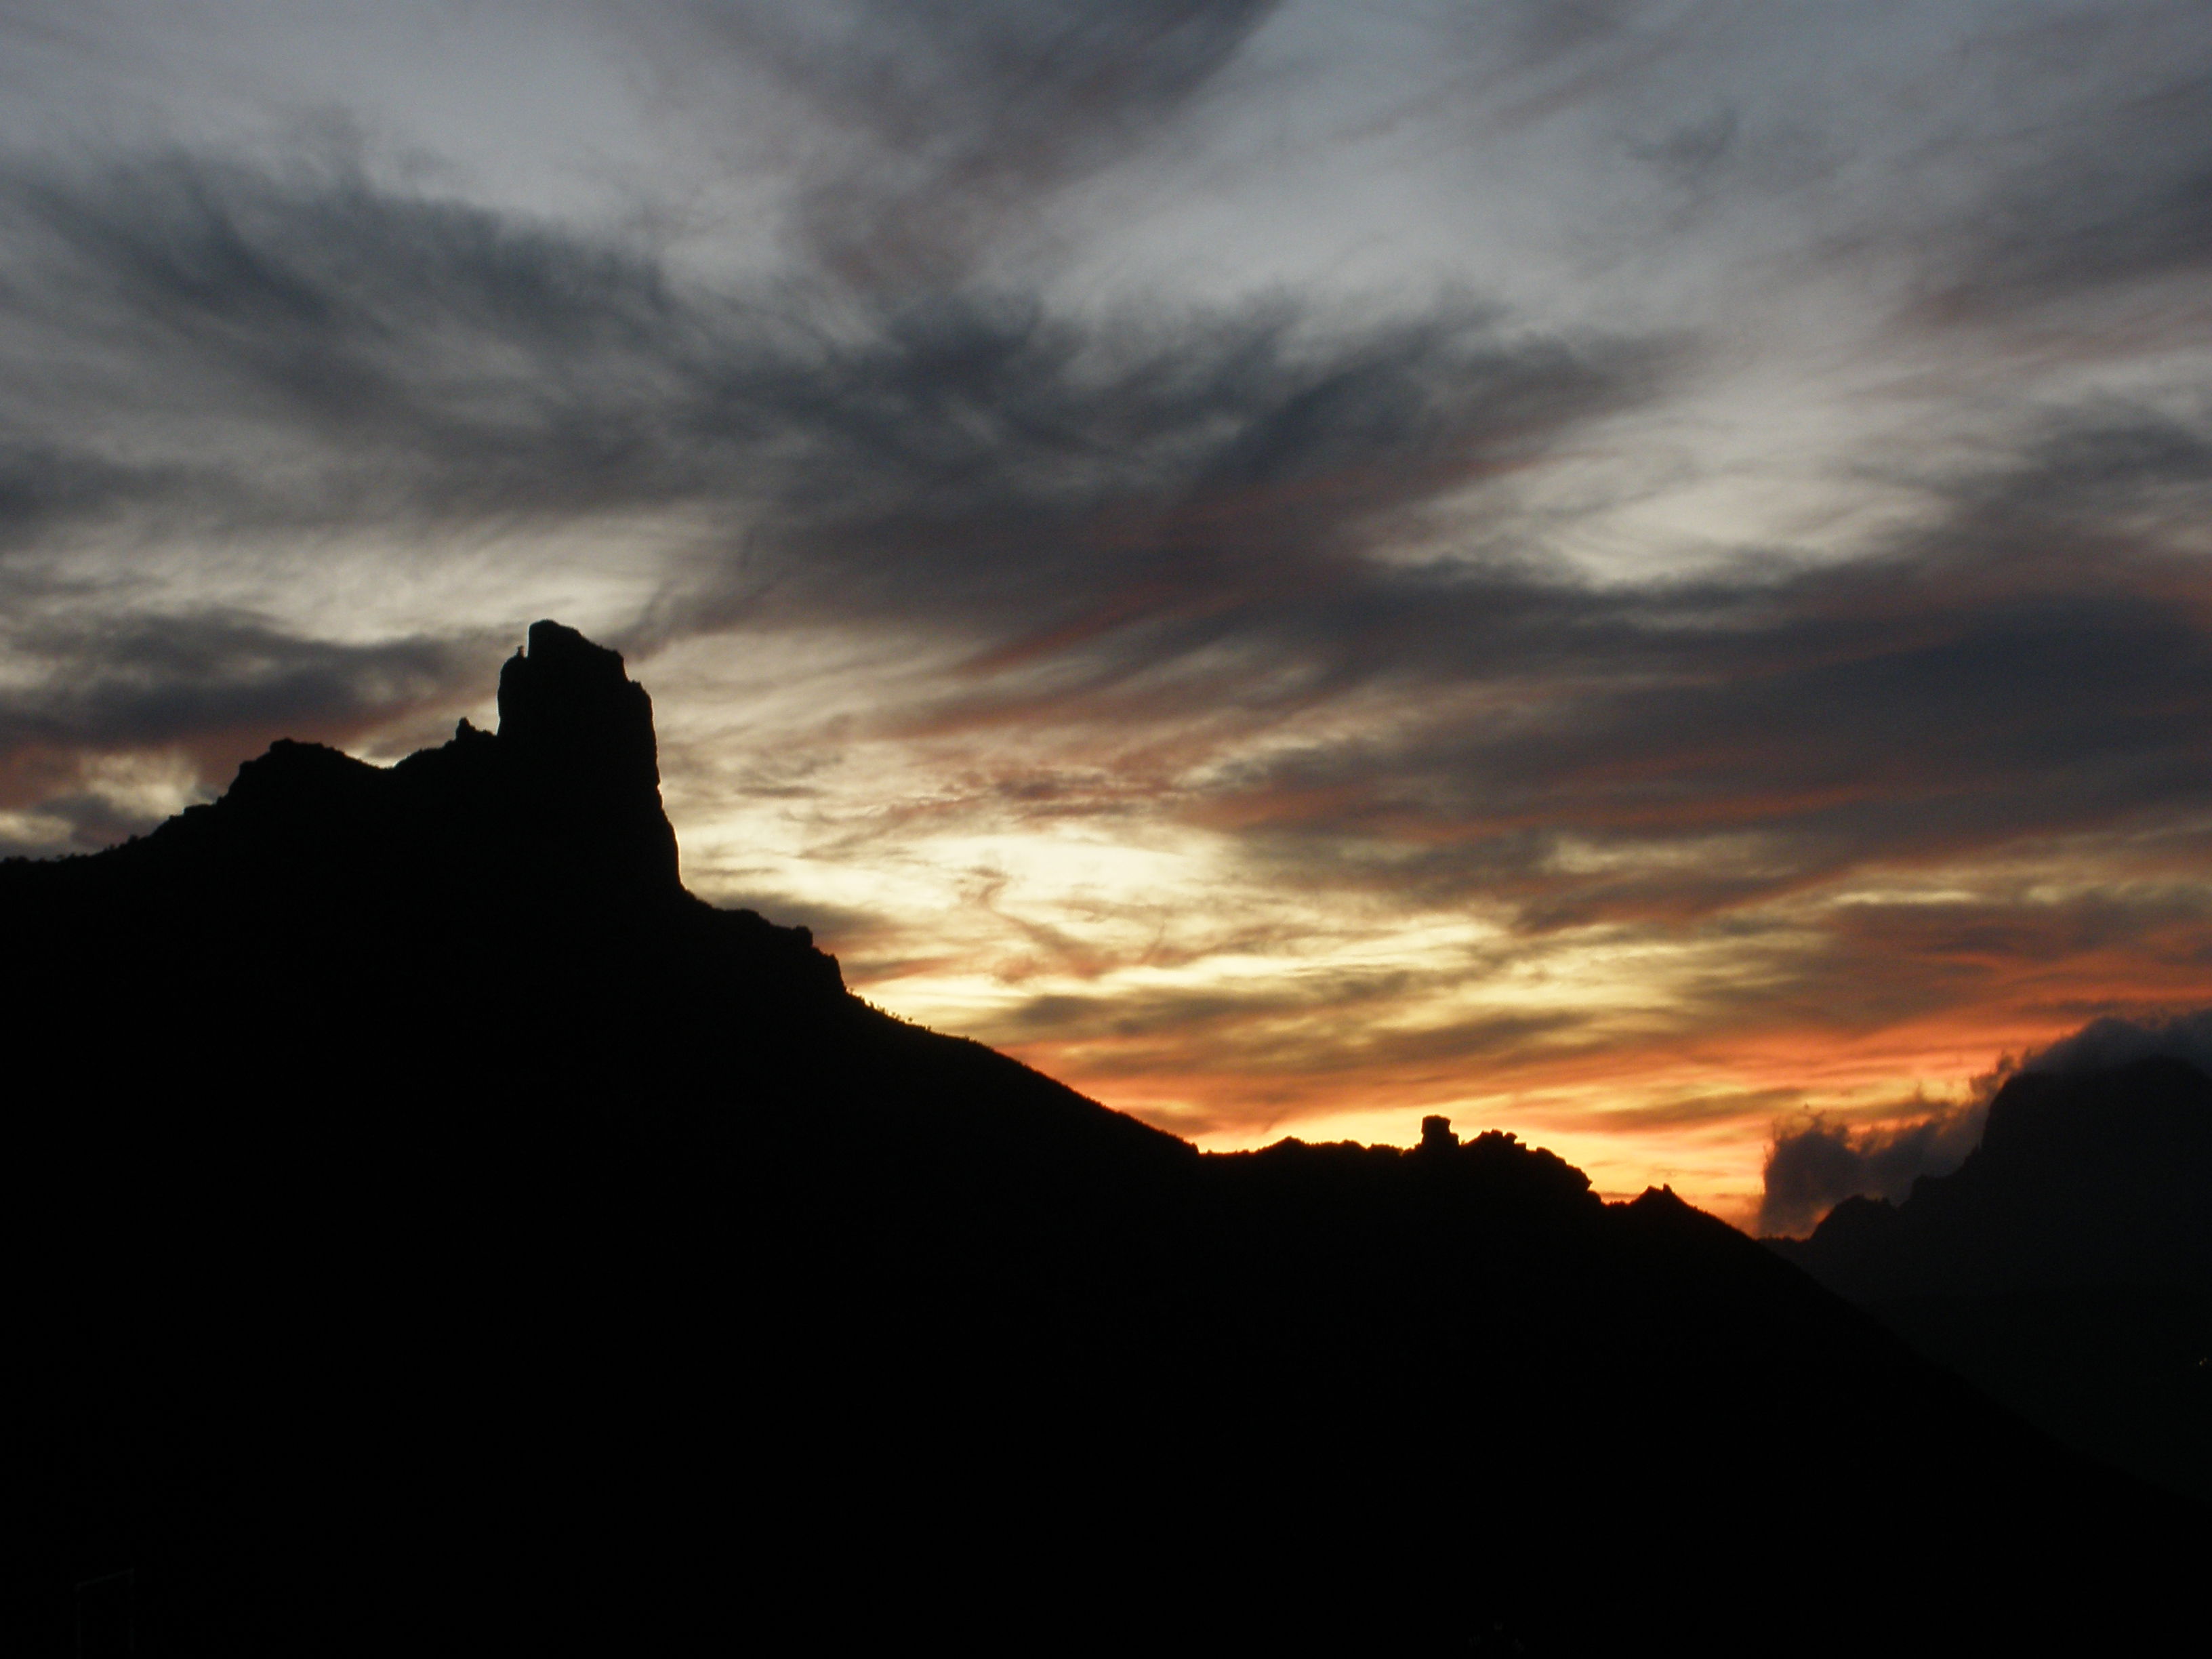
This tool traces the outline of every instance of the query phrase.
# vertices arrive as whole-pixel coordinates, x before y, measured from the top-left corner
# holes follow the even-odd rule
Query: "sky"
[[[1410,1143],[1429,1112],[1553,1147],[1616,1195],[1657,1182],[1750,1225],[1776,1153],[1838,1146],[1896,1172],[1948,1157],[2004,1066],[2103,1016],[2147,1019],[2212,1004],[2212,21],[2202,3],[1560,0],[1280,5],[1253,0],[0,0],[0,851],[43,856],[104,847],[222,789],[239,763],[286,734],[387,762],[491,713],[496,666],[541,616],[617,647],[656,699],[665,794],[695,892],[811,927],[871,1002],[994,1045],[1209,1148],[1344,1138]]]

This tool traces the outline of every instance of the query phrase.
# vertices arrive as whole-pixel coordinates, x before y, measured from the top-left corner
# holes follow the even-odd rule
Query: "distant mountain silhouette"
[[[1769,1246],[1842,1294],[1869,1307],[1928,1357],[1945,1364],[2073,1446],[2181,1491],[2212,1500],[2212,1078],[2180,1058],[2154,1055],[2116,1064],[2083,1064],[2016,1073],[1992,1100],[1981,1144],[1953,1174],[1918,1179],[1903,1204],[1856,1197],[1836,1206],[1807,1240],[1769,1239]]]
[[[2155,1056],[2085,1073],[2023,1073],[2010,1078],[1991,1103],[1981,1144],[1953,1174],[1918,1179],[1903,1205],[1860,1196],[1838,1204],[1807,1240],[1771,1240],[1771,1246],[1843,1294],[1866,1302],[1927,1294],[1972,1294],[2103,1285],[2174,1285],[2212,1280],[2212,1079],[2179,1059]]]
[[[501,724],[380,770],[314,745],[277,744],[213,803],[97,856],[0,866],[8,1076],[0,1207],[13,1391],[0,1650],[14,1654],[684,1653],[888,1640],[1038,1650],[1189,1644],[1377,1651],[1803,1651],[2068,1635],[2122,1645],[2192,1605],[2205,1511],[2092,1466],[2027,1430],[1775,1255],[1662,1190],[1608,1206],[1568,1164],[1496,1133],[1462,1142],[1432,1119],[1418,1149],[1299,1144],[1212,1158],[979,1046],[903,1024],[854,999],[809,936],[685,895],[658,793],[649,701],[611,653],[544,622],[501,677]]]

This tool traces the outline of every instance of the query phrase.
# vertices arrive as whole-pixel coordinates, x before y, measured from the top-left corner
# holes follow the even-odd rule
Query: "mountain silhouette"
[[[685,894],[658,791],[650,701],[612,653],[547,622],[501,675],[501,722],[384,769],[289,742],[244,765],[226,794],[107,853],[0,867],[10,1092],[4,1115],[5,1305],[16,1370],[0,1648],[9,1654],[672,1653],[931,1638],[1041,1650],[1182,1642],[1376,1651],[1806,1650],[2071,1634],[2122,1644],[2191,1606],[2206,1512],[2079,1457],[2029,1430],[1771,1252],[1661,1189],[1608,1206],[1569,1164],[1497,1132],[1462,1140],[1433,1118],[1416,1149],[1299,1144],[1212,1158],[978,1045],[902,1024],[854,998],[809,935]]]
[[[1770,1248],[1875,1314],[1929,1358],[1948,1366],[2069,1444],[2150,1480],[2212,1501],[2212,1078],[2184,1059],[2154,1054],[2117,1064],[2081,1064],[2015,1073],[1992,1099],[1981,1143],[1952,1174],[1918,1179],[1902,1204],[1859,1196],[1838,1204],[1806,1240],[1768,1239]]]
[[[2112,1285],[2178,1285],[2212,1281],[2212,1077],[2180,1059],[2156,1056],[2081,1073],[2024,1072],[2010,1078],[1992,1100],[1980,1145],[1954,1173],[1918,1178],[1904,1204],[1858,1196],[1838,1205],[1807,1240],[1770,1240],[1771,1246],[1843,1294],[1864,1302],[1929,1294],[1972,1294]]]

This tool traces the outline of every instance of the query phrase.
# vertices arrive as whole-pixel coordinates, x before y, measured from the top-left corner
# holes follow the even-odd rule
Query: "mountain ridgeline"
[[[1953,1174],[1921,1177],[1903,1205],[1862,1196],[1839,1203],[1807,1240],[1770,1240],[1770,1245],[1843,1294],[1865,1303],[1930,1295],[1968,1296],[2100,1286],[2193,1287],[2212,1281],[2212,1079],[2182,1059],[2156,1056],[2079,1073],[2026,1071],[2009,1079],[1991,1103],[1980,1145]]]
[[[216,801],[96,856],[0,866],[6,952],[5,1304],[22,1387],[7,1429],[11,1510],[0,1546],[0,1650],[13,1655],[702,1651],[896,1635],[1037,1650],[1176,1641],[1386,1651],[1796,1650],[2149,1630],[2190,1602],[2205,1512],[2074,1455],[1986,1401],[1800,1271],[1662,1190],[1609,1206],[1570,1165],[1494,1132],[1462,1141],[1434,1119],[1416,1149],[1299,1144],[1212,1158],[975,1044],[905,1025],[854,999],[806,933],[686,895],[658,793],[650,702],[613,653],[544,622],[501,676],[501,724],[380,769],[314,745],[278,743]],[[1911,1591],[1837,1589],[1870,1556]]]
[[[1858,1196],[1837,1206],[1808,1238],[1766,1240],[1777,1252],[1882,1320],[1925,1356],[1954,1370],[2070,1446],[2172,1488],[2212,1502],[2212,1078],[2183,1058],[2155,1054],[2115,1064],[2068,1064],[2015,1073],[1991,1100],[1981,1144],[1954,1173],[1919,1179],[1903,1203]]]

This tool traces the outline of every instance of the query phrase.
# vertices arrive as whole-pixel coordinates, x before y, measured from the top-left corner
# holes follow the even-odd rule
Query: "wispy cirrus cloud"
[[[654,60],[663,79],[714,119],[728,120],[729,75],[799,117],[780,143],[792,175],[783,226],[811,258],[841,278],[872,288],[960,281],[988,249],[1051,199],[1102,168],[1155,147],[1229,70],[1244,45],[1279,9],[1279,0],[1143,0],[1108,8],[1080,0],[990,0],[981,4],[855,0],[804,8],[744,0],[684,0],[632,8],[659,48]]]
[[[148,829],[279,736],[345,744],[419,713],[479,700],[481,684],[495,667],[503,641],[447,636],[347,645],[307,638],[254,616],[210,611],[148,617],[94,613],[33,618],[0,629],[11,672],[0,690],[0,817],[15,825],[11,850],[88,850]],[[151,777],[131,757],[167,756],[181,764]]]
[[[1291,305],[1077,323],[1004,296],[951,295],[923,305],[810,307],[789,294],[726,295],[682,284],[643,255],[456,204],[398,197],[345,170],[286,177],[174,158],[19,186],[14,203],[23,267],[12,317],[23,349],[72,361],[77,406],[37,393],[0,416],[26,430],[0,530],[54,546],[81,527],[124,533],[335,534],[403,523],[441,532],[652,512],[722,514],[740,526],[720,549],[710,532],[643,625],[661,640],[751,617],[922,623],[975,642],[979,671],[1058,658],[1109,632],[1172,658],[1266,618],[1271,590],[1302,591],[1308,615],[1346,593],[1348,574],[1393,524],[1493,471],[1526,464],[1584,423],[1648,397],[1656,363],[1650,348],[1519,335],[1488,310],[1450,302],[1413,319],[1362,325]]]
[[[654,685],[690,870],[704,887],[818,921],[857,981],[912,1011],[1012,1043],[1108,1094],[1213,1132],[1477,1100],[1626,1146],[1623,1112],[1755,1181],[1766,1125],[1796,1097],[1857,1113],[2112,1008],[2211,992],[2203,947],[2212,421],[2189,311],[2212,42],[2193,8],[1884,4],[1877,19],[1663,3],[1346,14],[1237,0],[921,6],[662,3],[440,16],[398,0],[371,27],[310,4],[276,36],[218,5],[195,28],[224,73],[205,76],[153,9],[0,17],[50,120],[12,132],[0,171],[0,767],[13,845],[85,845],[125,831],[280,731],[388,752],[479,701],[501,645],[537,614],[578,620],[624,647]],[[509,47],[561,94],[556,146],[533,92],[438,65],[503,64]],[[127,84],[131,124],[104,135],[70,112]]]

